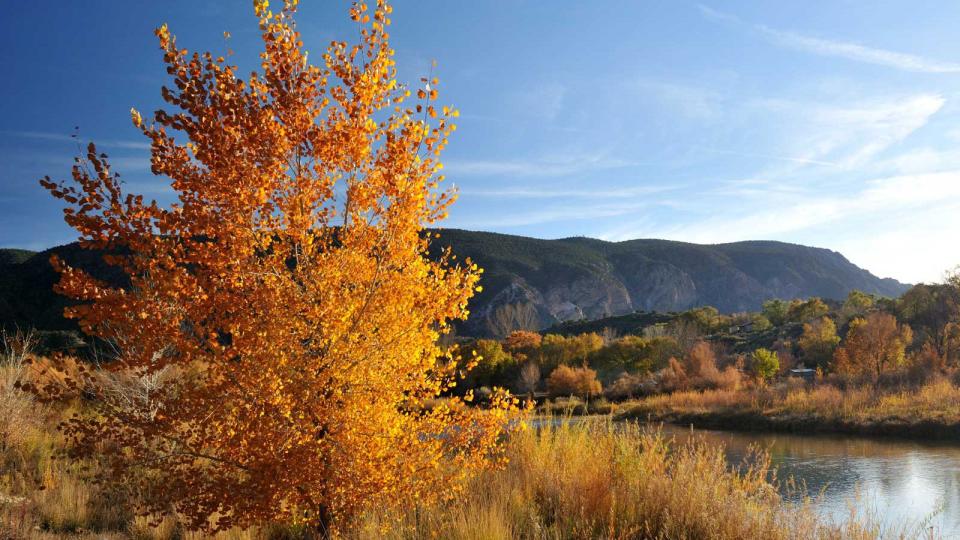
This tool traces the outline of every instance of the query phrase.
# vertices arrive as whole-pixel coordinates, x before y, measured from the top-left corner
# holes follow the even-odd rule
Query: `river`
[[[728,461],[734,465],[741,464],[753,444],[769,452],[781,480],[791,477],[806,484],[807,493],[815,497],[814,507],[820,515],[836,521],[848,518],[851,503],[863,516],[864,512],[886,525],[908,522],[915,526],[923,522],[942,538],[960,538],[960,444],[931,443],[905,440],[867,438],[837,435],[799,435],[772,433],[752,433],[686,429],[674,426],[662,426],[663,435],[682,441],[693,435],[712,443],[722,443],[726,449]],[[783,490],[787,500],[798,500],[799,496]]]

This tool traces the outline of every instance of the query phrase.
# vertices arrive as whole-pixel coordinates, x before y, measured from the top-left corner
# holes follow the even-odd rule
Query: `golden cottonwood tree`
[[[803,332],[799,340],[799,345],[802,352],[805,365],[812,368],[825,368],[831,360],[840,340],[836,332],[836,325],[831,317],[825,317],[803,324]]]
[[[893,315],[882,312],[872,312],[865,318],[856,318],[851,321],[848,333],[841,347],[837,348],[833,360],[834,371],[845,374],[867,374],[879,378],[883,373],[903,366],[906,359],[906,349],[913,342],[913,334],[909,325],[900,324]]]
[[[318,66],[310,63],[294,23],[296,0],[275,13],[262,0],[254,3],[264,46],[259,70],[243,80],[225,58],[181,50],[166,25],[156,31],[173,84],[161,90],[172,111],[158,110],[150,122],[132,110],[133,121],[151,141],[152,173],[168,179],[179,200],[168,208],[124,192],[122,183],[92,144],[73,169],[71,182],[40,181],[52,194],[68,203],[64,219],[80,233],[82,247],[106,251],[106,261],[122,269],[130,283],[112,286],[56,259],[60,292],[81,302],[66,311],[86,332],[113,345],[117,357],[100,371],[70,378],[66,385],[31,389],[53,399],[83,388],[95,411],[77,416],[63,426],[76,456],[100,456],[105,480],[126,483],[144,496],[144,512],[181,512],[195,528],[219,529],[281,518],[333,527],[371,505],[449,497],[469,474],[501,458],[497,444],[514,401],[497,395],[487,411],[441,407],[424,413],[417,403],[438,394],[453,383],[454,359],[444,357],[437,343],[452,319],[466,317],[467,301],[479,287],[477,266],[457,263],[448,252],[437,260],[427,258],[428,240],[422,227],[443,217],[454,195],[439,188],[439,154],[453,128],[454,110],[437,105],[437,81],[423,79],[411,106],[405,103],[411,92],[398,83],[387,31],[391,7],[381,0],[371,7],[357,1],[349,13],[358,26],[359,43],[332,42]],[[161,376],[165,382],[125,391],[123,385]]]

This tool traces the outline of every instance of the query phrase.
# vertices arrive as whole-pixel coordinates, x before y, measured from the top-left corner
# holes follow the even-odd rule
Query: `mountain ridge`
[[[641,311],[677,311],[709,304],[724,312],[753,311],[769,298],[804,298],[812,296],[839,299],[855,288],[879,296],[899,296],[910,286],[889,278],[879,278],[857,266],[836,251],[776,241],[758,240],[707,245],[659,239],[638,239],[613,242],[582,236],[548,239],[457,229],[435,229],[441,236],[430,245],[434,255],[448,245],[461,261],[467,256],[486,270],[481,281],[484,289],[470,302],[471,317],[459,330],[472,335],[503,335],[516,328],[540,330],[565,321],[601,318]],[[69,302],[51,291],[57,276],[47,261],[52,253],[111,280],[121,279],[115,269],[106,266],[98,255],[73,243],[38,252],[0,248],[0,325],[32,326],[52,330],[75,329],[73,322],[62,320],[62,310]]]
[[[613,242],[580,236],[553,240],[545,240],[505,234],[443,229],[438,245],[449,245],[459,256],[468,256],[486,269],[484,290],[475,301],[468,331],[500,335],[510,326],[543,328],[566,320],[593,319],[639,311],[676,311],[709,304],[725,312],[757,310],[767,298],[804,298],[812,296],[841,299],[854,288],[880,296],[899,296],[910,286],[889,278],[879,278],[852,263],[837,251],[770,240],[757,240],[707,245],[660,239],[638,239]]]

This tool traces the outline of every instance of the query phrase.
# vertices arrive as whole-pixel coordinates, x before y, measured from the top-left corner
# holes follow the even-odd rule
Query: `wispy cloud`
[[[901,142],[923,127],[942,109],[946,102],[943,96],[935,94],[918,94],[859,100],[849,103],[827,103],[776,99],[758,100],[751,104],[752,113],[763,117],[768,124],[785,126],[774,143],[785,156],[767,154],[771,160],[790,162],[778,170],[766,170],[760,176],[764,177],[788,175],[808,165],[826,165],[837,171],[863,168],[884,151]]]
[[[815,112],[814,121],[832,130],[849,134],[853,144],[858,146],[843,159],[849,167],[863,164],[889,147],[905,139],[914,132],[927,124],[932,116],[942,109],[945,100],[941,95],[921,94],[899,99],[885,100],[851,107],[825,108]]]
[[[530,209],[526,211],[494,216],[473,220],[466,218],[457,218],[450,221],[449,226],[484,229],[494,227],[499,229],[520,227],[560,222],[580,222],[608,218],[631,216],[643,209],[656,205],[658,203],[651,199],[636,198],[619,201],[587,205],[575,203],[558,204]]]
[[[882,276],[893,276],[908,282],[937,281],[941,272],[958,263],[956,252],[943,248],[955,242],[955,231],[960,230],[960,169],[943,172],[895,176],[868,181],[863,189],[848,196],[830,195],[801,199],[792,204],[781,199],[770,209],[739,217],[732,216],[689,228],[688,232],[695,234],[702,241],[726,241],[755,238],[758,230],[769,236],[807,242],[812,238],[820,238],[819,242],[828,241],[831,248],[838,250],[856,263]]]
[[[944,271],[955,267],[959,260],[955,251],[944,248],[956,244],[956,231],[960,226],[960,200],[954,200],[923,209],[923,219],[918,219],[914,213],[893,213],[885,216],[880,227],[871,227],[869,234],[835,234],[830,246],[846,255],[850,260],[880,276],[892,276],[906,282],[939,282]]]
[[[563,110],[567,89],[565,85],[553,82],[542,82],[534,85],[530,85],[510,94],[510,98],[522,114],[553,121]]]
[[[462,195],[472,197],[500,198],[511,199],[553,199],[562,198],[585,199],[616,199],[660,194],[679,189],[678,185],[666,186],[649,185],[618,188],[596,189],[558,189],[553,187],[535,188],[472,189],[460,191]]]
[[[710,88],[672,82],[643,79],[634,82],[634,87],[647,96],[652,97],[660,103],[678,112],[685,117],[693,119],[707,119],[715,117],[721,113],[722,94]]]
[[[719,197],[756,198],[768,199],[777,195],[782,195],[788,197],[794,197],[803,194],[803,188],[788,182],[780,182],[757,178],[746,178],[744,179],[721,181],[717,187],[706,191],[711,195]]]
[[[85,141],[89,138],[81,136],[77,137],[58,133],[27,131],[0,131],[0,135],[7,137],[14,138],[67,142],[74,144],[79,143],[85,145]],[[106,139],[97,139],[93,140],[98,146],[128,149],[150,149],[150,144],[146,142]]]
[[[960,73],[960,64],[940,61],[910,54],[868,47],[857,43],[823,39],[806,36],[792,32],[776,30],[759,24],[758,29],[783,45],[795,49],[820,55],[838,57],[860,62],[874,64],[914,72],[939,73]]]
[[[716,154],[734,155],[744,157],[755,158],[759,158],[796,163],[836,167],[840,165],[835,162],[802,157],[786,156],[761,153],[744,151],[704,147],[697,147],[697,149]]]
[[[734,15],[722,12],[701,4],[697,6],[703,15],[714,20],[748,26],[772,41],[782,46],[818,55],[842,58],[853,61],[884,66],[911,72],[938,73],[960,73],[960,64],[932,59],[917,55],[866,46],[859,43],[813,37],[794,32],[775,29],[762,24],[750,24]]]
[[[937,172],[960,168],[960,149],[951,148],[947,150],[941,150],[929,147],[919,147],[903,152],[882,160],[878,160],[873,165],[877,170],[886,171],[893,171],[898,174],[914,174],[930,172]]]
[[[719,21],[724,22],[742,24],[743,22],[740,18],[734,15],[719,11],[702,4],[697,4],[698,9],[700,10],[701,14],[708,18]]]
[[[790,194],[787,198],[783,193],[767,192],[768,197],[747,209],[741,207],[718,214],[712,210],[718,206],[717,201],[709,195],[701,200],[703,207],[711,209],[710,216],[703,219],[693,219],[685,223],[644,232],[653,236],[705,243],[712,243],[754,239],[760,230],[765,237],[776,237],[841,221],[876,216],[886,216],[908,212],[914,215],[945,204],[953,205],[960,201],[960,169],[937,173],[906,175],[871,180],[864,183],[865,188],[852,194],[820,194],[816,190],[801,194]],[[621,229],[604,236],[613,239],[635,238],[639,231]]]
[[[458,175],[467,176],[504,176],[541,177],[564,176],[592,171],[622,168],[635,165],[638,163],[601,154],[590,154],[588,155],[575,155],[517,160],[453,160],[445,161],[445,167],[451,177]]]

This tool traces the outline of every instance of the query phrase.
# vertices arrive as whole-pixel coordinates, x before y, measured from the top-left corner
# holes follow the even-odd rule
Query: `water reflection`
[[[692,436],[701,437],[708,442],[724,443],[728,460],[733,465],[741,464],[754,444],[768,451],[781,479],[791,477],[804,484],[810,495],[822,494],[815,503],[816,511],[839,522],[849,516],[851,503],[861,514],[868,513],[888,525],[908,521],[915,525],[930,517],[929,524],[945,538],[960,538],[960,445],[933,444],[907,441],[836,436],[743,433],[685,429],[672,426],[662,426],[663,435],[682,441]],[[800,496],[784,491],[788,499],[796,500]]]

